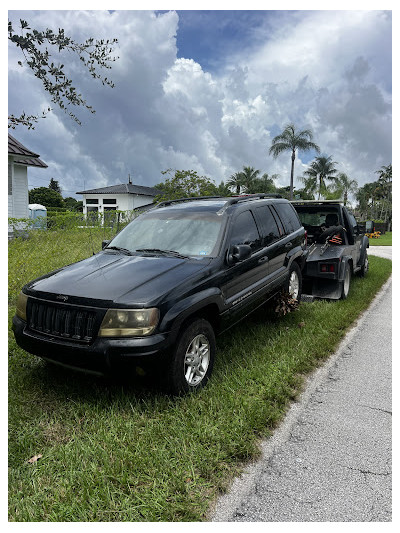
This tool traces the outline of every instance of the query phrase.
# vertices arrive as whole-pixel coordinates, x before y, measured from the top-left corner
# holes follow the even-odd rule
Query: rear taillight
[[[320,263],[320,271],[324,273],[334,273],[335,271],[335,265],[331,263]]]

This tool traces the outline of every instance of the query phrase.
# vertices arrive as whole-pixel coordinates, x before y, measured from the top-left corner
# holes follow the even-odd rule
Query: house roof
[[[29,150],[12,136],[8,133],[8,154],[14,156],[14,162],[20,164],[29,166],[33,166],[43,168],[47,168],[47,166],[39,157],[39,155]]]
[[[129,183],[127,184],[119,184],[111,186],[81,191],[79,191],[75,194],[130,194],[151,196],[155,196],[161,193],[160,191],[153,187],[141,186]]]

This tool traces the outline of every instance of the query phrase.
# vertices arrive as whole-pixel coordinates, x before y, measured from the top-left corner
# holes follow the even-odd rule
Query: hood
[[[100,300],[123,305],[136,304],[148,305],[155,301],[175,287],[207,267],[209,261],[160,256],[131,256],[106,252],[102,252],[87,259],[65,267],[31,282],[26,287],[30,292],[49,293],[82,299]]]

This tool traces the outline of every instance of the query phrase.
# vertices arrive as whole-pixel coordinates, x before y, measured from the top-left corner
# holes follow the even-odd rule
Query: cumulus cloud
[[[150,11],[70,11],[10,12],[11,19],[26,18],[35,27],[62,27],[76,39],[117,37],[119,41],[116,53],[119,57],[108,74],[116,86],[111,90],[84,75],[78,62],[66,61],[78,89],[97,112],[94,116],[82,109],[76,110],[83,124],[80,128],[57,109],[32,131],[16,130],[13,134],[30,149],[39,153],[49,166],[47,171],[32,170],[29,181],[57,178],[68,195],[77,190],[127,181],[129,173],[136,184],[153,185],[162,180],[161,171],[167,168],[192,169],[219,182],[248,164],[270,174],[279,173],[281,186],[288,184],[289,156],[282,155],[274,161],[267,153],[272,139],[290,121],[300,128],[311,127],[321,150],[338,162],[338,166],[361,184],[375,179],[374,170],[391,162],[391,19],[389,13],[374,11],[259,12],[261,19],[244,45],[229,46],[227,55],[218,58],[218,68],[210,72],[193,57],[178,57],[176,39],[181,24],[177,12],[157,13]],[[49,105],[49,98],[29,72],[17,66],[17,51],[9,45],[9,111],[16,114],[23,109],[28,112],[39,110]],[[295,175],[301,175],[313,154],[298,154]]]

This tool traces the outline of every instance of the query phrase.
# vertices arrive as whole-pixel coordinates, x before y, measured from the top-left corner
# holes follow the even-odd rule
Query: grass
[[[370,271],[365,279],[354,278],[347,301],[331,302],[322,301],[301,305],[300,310],[280,318],[267,311],[260,311],[218,339],[217,359],[213,377],[208,386],[197,394],[175,399],[162,394],[145,379],[110,381],[73,373],[46,364],[18,348],[11,333],[9,340],[9,521],[83,521],[200,521],[206,519],[212,502],[249,459],[257,457],[259,439],[271,434],[302,387],[303,377],[331,354],[351,323],[369,303],[391,272],[391,261],[370,256]],[[30,251],[29,262],[38,265],[43,261],[46,266],[84,255],[84,250],[73,252],[70,244],[65,247],[72,253],[48,258],[48,248],[54,245],[44,240],[35,253]],[[10,265],[14,265],[22,249],[23,243],[12,243],[10,247]],[[16,283],[11,279],[14,288],[10,292],[10,320],[13,315]],[[36,464],[29,464],[28,460],[39,453],[43,456]],[[29,263],[24,274],[32,277],[34,267]],[[98,235],[97,249],[103,236]]]
[[[377,239],[371,238],[370,237],[369,242],[370,246],[392,246],[392,232],[386,232],[386,233],[382,235],[378,238]]]

